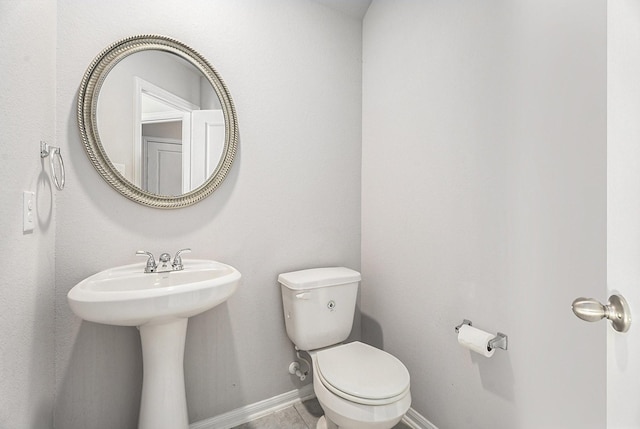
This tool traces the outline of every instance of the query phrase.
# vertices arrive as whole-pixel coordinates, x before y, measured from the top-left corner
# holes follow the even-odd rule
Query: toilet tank
[[[354,318],[358,285],[361,277],[359,272],[343,267],[331,267],[310,269],[280,274],[278,280],[281,286],[286,330],[290,339],[299,349],[307,351],[325,347],[339,343],[347,338],[351,331]]]

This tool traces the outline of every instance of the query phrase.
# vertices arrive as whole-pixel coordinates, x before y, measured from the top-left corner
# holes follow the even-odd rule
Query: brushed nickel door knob
[[[588,298],[580,297],[574,300],[572,304],[572,310],[577,317],[588,322],[596,322],[606,317],[611,323],[613,328],[619,332],[627,332],[631,324],[631,313],[627,302],[621,295],[611,295],[606,306],[592,298]]]

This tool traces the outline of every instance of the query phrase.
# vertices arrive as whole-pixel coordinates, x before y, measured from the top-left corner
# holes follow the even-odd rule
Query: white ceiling
[[[312,0],[318,3],[322,4],[330,8],[338,11],[357,19],[361,20],[364,16],[366,12],[372,1],[373,0]]]

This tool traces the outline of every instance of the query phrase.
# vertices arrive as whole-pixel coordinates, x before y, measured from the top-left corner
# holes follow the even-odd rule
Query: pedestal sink
[[[188,420],[184,381],[183,356],[188,318],[208,310],[225,301],[233,294],[239,283],[241,275],[234,267],[214,261],[184,259],[184,270],[155,273],[144,273],[145,264],[135,264],[108,269],[87,278],[72,288],[68,294],[68,301],[75,314],[87,321],[120,326],[138,326],[141,337],[144,369],[139,429],[188,429]]]

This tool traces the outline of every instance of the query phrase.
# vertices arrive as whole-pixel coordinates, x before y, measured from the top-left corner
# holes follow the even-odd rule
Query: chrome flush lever
[[[184,267],[182,263],[181,253],[190,253],[191,249],[190,248],[186,248],[178,251],[176,253],[173,260],[172,267],[173,270],[182,270]]]
[[[155,259],[152,253],[147,251],[140,250],[136,252],[137,257],[138,256],[147,256],[148,258],[145,268],[145,273],[152,273],[156,272],[157,266]]]

